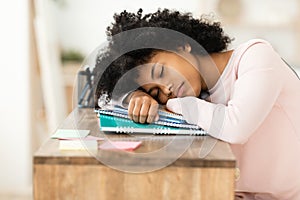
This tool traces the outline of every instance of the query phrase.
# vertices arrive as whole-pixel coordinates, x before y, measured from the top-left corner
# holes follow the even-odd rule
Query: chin
[[[195,96],[193,97],[197,96],[197,92],[194,91],[196,90],[191,90],[189,91],[187,96]]]
[[[195,93],[190,94],[192,95],[188,95],[193,97],[197,97],[201,94],[199,93],[200,94]]]
[[[191,92],[193,93],[189,93],[181,97],[189,97],[187,96],[192,97],[190,96],[194,97],[198,97],[194,94],[196,93]]]

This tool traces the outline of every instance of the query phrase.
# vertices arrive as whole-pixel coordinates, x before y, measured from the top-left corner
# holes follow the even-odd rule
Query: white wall
[[[295,70],[297,73],[300,78],[300,69],[299,68],[295,68]]]
[[[189,0],[187,1],[179,0],[111,0],[105,2],[101,0],[58,0],[55,2],[66,2],[61,4],[57,3],[52,8],[54,17],[54,21],[57,27],[57,32],[61,45],[62,49],[76,49],[87,55],[105,40],[105,29],[113,20],[113,14],[127,9],[128,11],[135,12],[141,7],[144,9],[145,13],[154,11],[158,8],[168,8],[183,11],[192,12],[194,16],[198,16],[202,14],[207,14],[214,13],[216,18],[221,21],[226,33],[235,39],[232,44],[233,47],[252,38],[262,38],[270,41],[279,54],[283,57],[293,66],[300,68],[300,60],[298,55],[300,43],[299,31],[300,29],[298,19],[300,15],[299,7],[300,3],[299,0],[291,0],[287,3],[279,0],[265,0],[267,1],[254,0],[250,1],[246,0],[239,0],[240,7],[236,8],[240,10],[240,15],[233,21],[229,22],[226,17],[221,15],[218,5],[219,2],[231,2],[233,1],[207,0]],[[230,8],[235,7],[232,4]]]
[[[28,37],[28,2],[25,0],[0,1],[0,22],[1,26],[0,43],[0,53],[1,57],[0,70],[0,120],[0,133],[1,137],[0,142],[0,193],[16,192],[21,193],[29,190],[31,182],[31,161],[30,151],[29,116],[29,56],[28,52],[29,48]]]
[[[199,0],[177,1],[179,0],[112,0],[108,1],[96,0],[64,0],[65,3],[55,5],[57,6],[52,7],[54,20],[57,26],[57,32],[63,49],[67,49],[71,48],[79,50],[85,54],[88,54],[105,41],[106,38],[105,33],[106,28],[113,20],[113,14],[125,10],[133,12],[137,12],[139,8],[143,8],[144,13],[153,12],[160,8],[165,8],[174,9],[187,12],[191,12],[197,14],[200,5]]]

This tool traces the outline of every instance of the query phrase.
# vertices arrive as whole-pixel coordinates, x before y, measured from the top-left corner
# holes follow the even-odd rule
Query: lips
[[[183,84],[184,86],[184,82],[182,82],[179,86],[177,90],[177,95],[175,96],[179,97],[182,97],[184,91]]]

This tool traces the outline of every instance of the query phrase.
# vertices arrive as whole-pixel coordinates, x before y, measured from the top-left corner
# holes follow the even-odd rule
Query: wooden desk
[[[59,143],[58,140],[50,139],[43,144],[34,156],[34,200],[75,199],[95,199],[108,200],[115,199],[120,200],[124,199],[133,200],[149,199],[153,200],[166,199],[177,199],[182,200],[189,199],[221,200],[234,199],[235,159],[228,144],[218,140],[212,151],[203,159],[199,159],[199,153],[201,146],[205,140],[208,141],[211,137],[195,137],[191,140],[192,136],[161,136],[133,137],[123,134],[122,135],[110,134],[100,132],[95,113],[90,109],[79,109],[72,112],[59,128],[70,129],[87,129],[91,130],[91,134],[106,137],[112,140],[142,140],[143,142],[139,148],[133,152],[129,153],[121,151],[109,151],[99,150],[95,152],[91,151],[60,151],[58,147]],[[188,144],[182,155],[174,155],[174,152],[180,153],[182,146]],[[130,173],[114,169],[121,169],[133,172],[140,172],[147,171],[144,173]],[[172,143],[175,144],[172,148],[163,148]],[[104,164],[98,160],[105,161]],[[136,155],[143,155],[137,158]],[[189,145],[187,141],[192,141]],[[166,166],[168,161],[172,161]],[[114,166],[112,168],[107,165]]]

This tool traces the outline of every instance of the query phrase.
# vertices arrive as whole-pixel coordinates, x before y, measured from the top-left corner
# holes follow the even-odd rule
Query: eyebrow
[[[156,63],[152,66],[151,73],[151,78],[154,79],[154,74],[155,68],[157,63]]]

